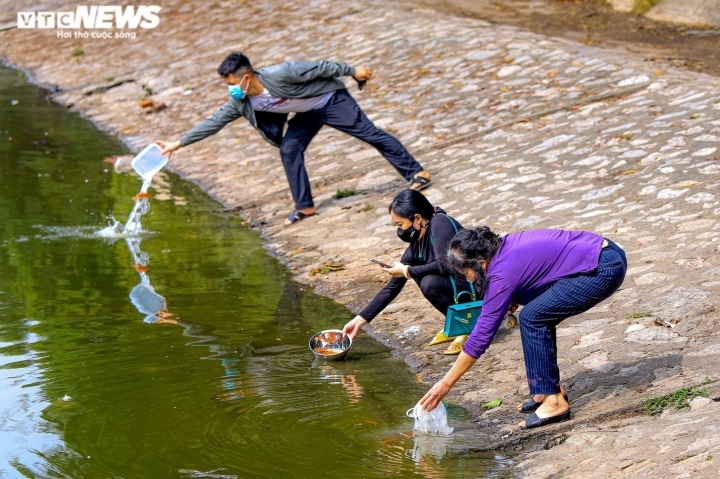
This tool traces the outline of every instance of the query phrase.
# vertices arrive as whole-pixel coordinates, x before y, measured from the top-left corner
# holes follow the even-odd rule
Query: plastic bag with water
[[[408,410],[406,416],[416,419],[413,430],[414,435],[423,435],[446,436],[452,434],[453,428],[448,425],[447,418],[447,413],[445,404],[441,402],[436,408],[431,411],[425,411],[418,401],[415,407]]]

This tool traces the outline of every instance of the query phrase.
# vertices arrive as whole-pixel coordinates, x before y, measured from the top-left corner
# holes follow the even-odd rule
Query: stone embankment
[[[644,15],[653,20],[663,22],[711,27],[720,27],[720,3],[715,0],[658,0],[648,9],[649,0],[608,0],[609,4],[615,9],[622,12],[644,11]]]
[[[330,59],[371,66],[376,76],[361,93],[351,81],[348,87],[375,123],[399,137],[435,177],[427,196],[467,226],[487,224],[500,233],[532,228],[589,229],[610,237],[626,249],[630,266],[623,288],[598,308],[565,322],[558,330],[561,369],[575,415],[571,421],[534,431],[519,431],[516,407],[527,395],[518,330],[502,329],[490,350],[448,396],[480,418],[476,447],[546,446],[519,456],[517,470],[521,477],[717,477],[720,466],[720,423],[718,417],[720,347],[716,296],[720,290],[720,79],[647,62],[621,51],[603,50],[477,20],[453,17],[408,3],[364,0],[349,3],[326,0],[213,2],[165,0],[157,29],[137,31],[136,39],[58,38],[57,30],[6,29],[0,33],[0,56],[29,72],[33,80],[53,89],[52,99],[82,113],[135,150],[156,139],[175,139],[226,101],[227,89],[216,77],[217,64],[232,50],[243,50],[260,66],[292,59]],[[279,155],[240,119],[214,137],[173,154],[169,168],[194,183],[266,236],[268,247],[302,280],[357,311],[387,279],[366,258],[396,261],[403,248],[387,215],[387,203],[405,184],[375,150],[335,131],[323,130],[308,150],[306,158],[320,214],[287,229],[280,224],[292,206]],[[443,321],[411,284],[368,331],[389,344],[428,385],[443,375],[455,358],[442,355],[445,345],[426,346]],[[698,385],[706,389],[711,401],[694,400],[692,409],[669,410],[658,417],[642,415],[643,399]],[[480,404],[501,396],[502,406],[480,414]],[[138,100],[149,93],[157,108],[140,108]],[[8,1],[11,11],[24,11],[25,1]],[[352,197],[335,199],[337,190],[354,190]],[[76,4],[55,2],[52,8],[61,11]]]

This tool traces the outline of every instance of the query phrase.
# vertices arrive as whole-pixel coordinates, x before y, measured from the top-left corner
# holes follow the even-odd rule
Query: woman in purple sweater
[[[448,266],[474,282],[478,291],[484,291],[484,304],[481,314],[460,355],[448,373],[431,388],[420,401],[425,410],[433,410],[447,394],[452,387],[488,348],[501,323],[510,304],[517,303],[524,306],[519,316],[519,321],[527,378],[532,398],[520,407],[520,411],[533,413],[524,421],[527,429],[570,419],[570,407],[561,386],[557,358],[556,326],[565,319],[586,311],[606,299],[619,288],[625,277],[627,262],[624,251],[614,243],[594,233],[584,231],[544,230],[525,231],[500,237],[486,227],[460,231],[451,241],[446,256]]]

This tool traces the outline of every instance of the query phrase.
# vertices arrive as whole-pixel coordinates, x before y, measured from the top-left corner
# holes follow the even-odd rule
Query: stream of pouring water
[[[112,224],[96,233],[99,236],[112,238],[134,236],[141,234],[143,232],[141,222],[141,218],[148,213],[150,208],[149,195],[147,195],[147,191],[151,183],[152,176],[143,178],[142,186],[139,195],[135,197],[135,204],[129,215],[125,225],[111,216]]]
[[[145,197],[141,197],[136,200],[135,205],[130,213],[122,231],[122,235],[133,235],[138,234],[142,231],[141,218],[149,211],[150,207],[149,198]]]
[[[151,172],[145,177],[143,177],[143,183],[141,187],[140,194],[136,199],[136,203],[130,214],[122,232],[125,235],[131,235],[140,233],[142,229],[140,219],[150,210],[149,196],[147,196],[147,191],[151,184],[153,173]]]

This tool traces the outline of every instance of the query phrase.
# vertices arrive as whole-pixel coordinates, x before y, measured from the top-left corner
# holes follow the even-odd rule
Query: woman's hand
[[[382,268],[383,270],[384,271],[390,274],[394,277],[405,277],[404,272],[406,267],[407,266],[399,262],[395,262],[392,268]]]
[[[364,325],[368,324],[368,321],[360,316],[356,316],[344,326],[342,330],[343,334],[343,337],[348,336],[352,339],[356,336]]]
[[[463,352],[461,352],[453,365],[443,378],[438,381],[423,397],[420,401],[421,406],[427,411],[433,410],[442,400],[448,393],[453,386],[474,364],[477,360]]]
[[[423,397],[420,401],[420,404],[425,411],[432,411],[440,404],[443,398],[447,395],[451,388],[451,386],[446,383],[444,378],[435,383],[435,384]]]
[[[162,149],[161,154],[163,155],[167,155],[168,159],[171,157],[172,152],[178,150],[182,146],[180,142],[181,141],[167,142],[161,140],[153,142],[157,145]]]

